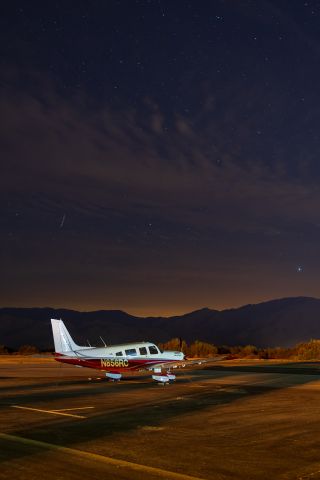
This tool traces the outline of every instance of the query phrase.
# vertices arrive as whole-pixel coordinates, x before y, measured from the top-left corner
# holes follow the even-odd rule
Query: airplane
[[[55,360],[59,362],[70,364],[82,367],[86,367],[104,371],[107,378],[114,381],[119,381],[122,376],[122,372],[146,370],[153,370],[154,374],[152,378],[159,383],[164,384],[175,380],[175,375],[172,374],[170,368],[183,363],[184,357],[183,352],[175,351],[161,351],[155,344],[148,342],[127,343],[116,345],[102,347],[80,346],[75,343],[62,320],[56,319],[51,319],[52,329],[55,348]]]

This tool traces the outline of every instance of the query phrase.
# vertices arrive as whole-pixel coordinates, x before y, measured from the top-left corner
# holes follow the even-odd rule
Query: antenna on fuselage
[[[106,343],[102,337],[101,335],[100,338],[103,343],[105,347],[107,347]]]
[[[93,348],[92,347],[88,339],[87,338],[87,342],[89,346],[89,347]]]

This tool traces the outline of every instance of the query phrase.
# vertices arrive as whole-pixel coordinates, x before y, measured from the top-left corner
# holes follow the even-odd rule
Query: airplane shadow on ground
[[[8,386],[8,394],[1,402],[3,407],[7,408],[9,403],[36,407],[38,403],[42,403],[49,400],[83,398],[91,397],[90,401],[96,401],[99,411],[84,420],[58,418],[44,423],[43,418],[37,425],[27,428],[21,427],[9,432],[12,435],[28,438],[75,449],[78,444],[96,440],[108,439],[119,434],[133,432],[144,427],[158,427],[167,421],[190,414],[232,403],[246,396],[256,396],[276,390],[284,389],[291,385],[281,386],[281,375],[277,386],[274,382],[278,378],[267,376],[263,380],[263,385],[257,385],[243,384],[236,381],[243,372],[257,373],[261,374],[268,373],[286,374],[286,379],[292,373],[292,385],[304,385],[315,380],[319,372],[317,367],[309,366],[305,368],[299,365],[287,367],[280,364],[268,367],[252,366],[227,367],[221,366],[205,366],[202,370],[179,372],[176,385],[166,386],[165,392],[173,393],[171,397],[157,399],[150,402],[144,392],[163,387],[146,381],[147,377],[137,377],[126,379],[120,384],[98,383],[88,384],[87,380],[72,382],[63,381],[58,386],[44,392],[32,391],[35,385],[21,386],[28,391],[12,395]],[[141,397],[134,396],[133,401],[130,405],[114,409],[100,411],[103,403],[103,395],[115,395],[115,401],[119,393],[131,394],[141,391]],[[0,457],[0,462],[35,454],[34,449],[19,449],[12,448],[4,450]],[[234,375],[234,381],[228,383],[221,388],[218,380],[226,379]],[[201,384],[201,389],[196,388],[184,390],[184,385],[198,386],[197,383]],[[68,385],[78,387],[69,391],[64,388]],[[218,383],[206,382],[211,379]],[[43,384],[47,387],[48,383]],[[38,408],[47,408],[42,406]]]
[[[23,405],[31,402],[34,404],[48,400],[66,399],[70,399],[95,395],[110,394],[118,394],[120,388],[122,392],[135,390],[160,388],[151,378],[151,374],[145,375],[123,377],[119,383],[108,380],[100,373],[101,381],[94,378],[97,374],[91,374],[91,382],[86,378],[78,378],[73,380],[67,379],[52,378],[52,382],[37,383],[3,386],[0,387],[1,397],[0,404],[0,408],[10,404],[15,403]],[[179,371],[177,379],[177,384],[189,383],[195,380],[189,378],[190,372]],[[199,370],[193,378],[198,379],[200,374],[203,381],[212,378],[212,374]],[[218,372],[217,375],[222,376],[229,376],[234,373],[230,372]],[[43,392],[38,390],[42,388],[46,389]],[[20,389],[24,392],[19,393]],[[67,387],[71,387],[69,391]]]

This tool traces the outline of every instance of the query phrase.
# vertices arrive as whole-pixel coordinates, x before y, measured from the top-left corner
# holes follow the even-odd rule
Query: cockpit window
[[[137,353],[136,349],[127,349],[126,351],[125,349],[125,354],[128,356],[132,355],[131,356],[137,355]]]
[[[140,347],[139,349],[140,355],[147,355],[147,351],[146,347]]]
[[[148,349],[149,347],[149,351],[151,355],[157,355],[159,353],[157,347],[155,346],[149,346]]]
[[[117,356],[123,356],[123,352],[122,351],[116,352],[115,356],[116,355]]]

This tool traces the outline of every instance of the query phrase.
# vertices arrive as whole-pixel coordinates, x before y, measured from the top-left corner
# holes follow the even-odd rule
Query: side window
[[[117,356],[123,356],[123,352],[122,351],[116,352],[115,356],[116,355]]]
[[[159,353],[157,348],[154,346],[150,346],[148,347],[149,349],[150,354],[155,355],[157,355]]]
[[[147,351],[146,347],[140,347],[139,349],[140,355],[147,355]]]
[[[137,355],[136,349],[127,349],[126,351],[125,349],[125,353],[128,357],[129,356]]]

